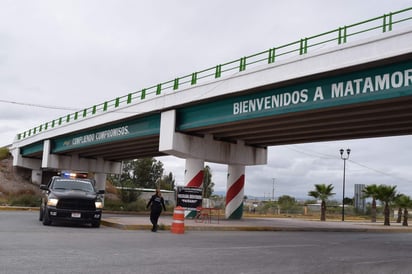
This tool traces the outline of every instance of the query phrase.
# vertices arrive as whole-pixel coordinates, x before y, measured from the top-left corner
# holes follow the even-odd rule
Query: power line
[[[33,107],[48,109],[60,110],[69,111],[79,111],[79,109],[78,108],[74,108],[57,106],[53,106],[47,105],[37,104],[22,102],[11,101],[0,99],[0,103],[14,104],[17,105]],[[115,111],[118,113],[131,113],[138,114],[142,112],[130,111],[126,111],[112,110]]]
[[[313,151],[308,152],[303,150],[298,149],[295,147],[289,147],[287,148],[296,152],[310,156],[319,158],[324,159],[333,159],[337,158],[337,156],[333,156],[328,154],[325,154]]]
[[[400,180],[401,180],[412,183],[412,180],[410,180],[387,173],[382,171],[365,165],[354,161],[350,159],[347,161],[349,161],[357,165],[362,167],[373,171],[380,174],[390,177]]]
[[[49,109],[61,110],[65,110],[72,111],[77,109],[72,108],[56,106],[45,105],[37,104],[22,102],[11,101],[0,99],[0,103],[4,103],[11,104],[19,105],[33,107]]]
[[[69,111],[79,111],[79,109],[77,108],[73,108],[57,106],[53,106],[47,105],[37,104],[22,102],[11,101],[0,99],[0,103],[14,104],[17,105],[33,107],[48,109],[60,110]],[[134,111],[124,111],[116,109],[112,110],[110,110],[110,112],[125,113],[140,114],[144,112]]]
[[[364,164],[362,164],[351,159],[348,159],[348,161],[361,167],[364,168],[368,169],[382,175],[407,182],[412,183],[412,180],[410,180],[390,174],[374,168],[368,166]],[[318,158],[325,159],[334,159],[338,158],[341,159],[337,156],[335,156],[328,154],[321,153],[314,151],[309,152],[298,149],[294,147],[288,147],[289,149],[299,153]]]

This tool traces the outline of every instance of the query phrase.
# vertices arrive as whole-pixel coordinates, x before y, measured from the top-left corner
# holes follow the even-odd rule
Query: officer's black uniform
[[[150,220],[153,226],[152,231],[155,232],[157,231],[158,227],[158,220],[160,215],[162,211],[162,207],[166,212],[166,206],[165,208],[164,200],[160,193],[152,196],[148,203],[146,208],[149,208],[147,207],[151,206]]]

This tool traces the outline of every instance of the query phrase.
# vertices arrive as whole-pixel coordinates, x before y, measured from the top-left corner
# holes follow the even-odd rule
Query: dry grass
[[[118,189],[115,188],[110,182],[111,181],[107,181],[106,184],[106,185],[105,189],[106,193],[118,195]]]
[[[0,150],[0,160],[1,160],[5,159],[9,157],[10,153],[8,149],[4,147],[1,147]]]
[[[319,214],[315,213],[303,214],[274,214],[244,213],[243,215],[244,217],[253,218],[292,218],[310,220],[320,220],[320,212]],[[345,215],[345,220],[348,221],[359,221],[361,222],[370,220],[370,216],[359,216]],[[340,221],[341,219],[341,215],[339,214],[327,214],[326,216],[326,220],[329,221]]]

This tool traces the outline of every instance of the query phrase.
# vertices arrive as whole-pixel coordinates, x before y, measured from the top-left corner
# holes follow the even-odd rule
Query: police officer
[[[150,208],[148,207],[151,206],[150,220],[153,226],[152,228],[152,232],[156,232],[158,228],[158,220],[163,208],[166,212],[166,209],[163,197],[161,195],[160,189],[156,189],[156,193],[152,196],[148,203],[146,208]]]

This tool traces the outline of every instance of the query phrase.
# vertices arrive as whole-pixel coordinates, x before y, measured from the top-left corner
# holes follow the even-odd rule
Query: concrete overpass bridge
[[[73,170],[94,172],[99,188],[104,188],[107,173],[120,173],[122,160],[168,155],[172,155],[186,159],[185,181],[188,186],[202,186],[204,161],[228,164],[226,218],[242,218],[242,207],[245,166],[267,164],[267,147],[276,145],[412,134],[412,8],[403,10],[347,26],[280,46],[146,88],[58,118],[18,134],[11,147],[15,166],[32,169],[32,180],[40,182],[43,170]]]

